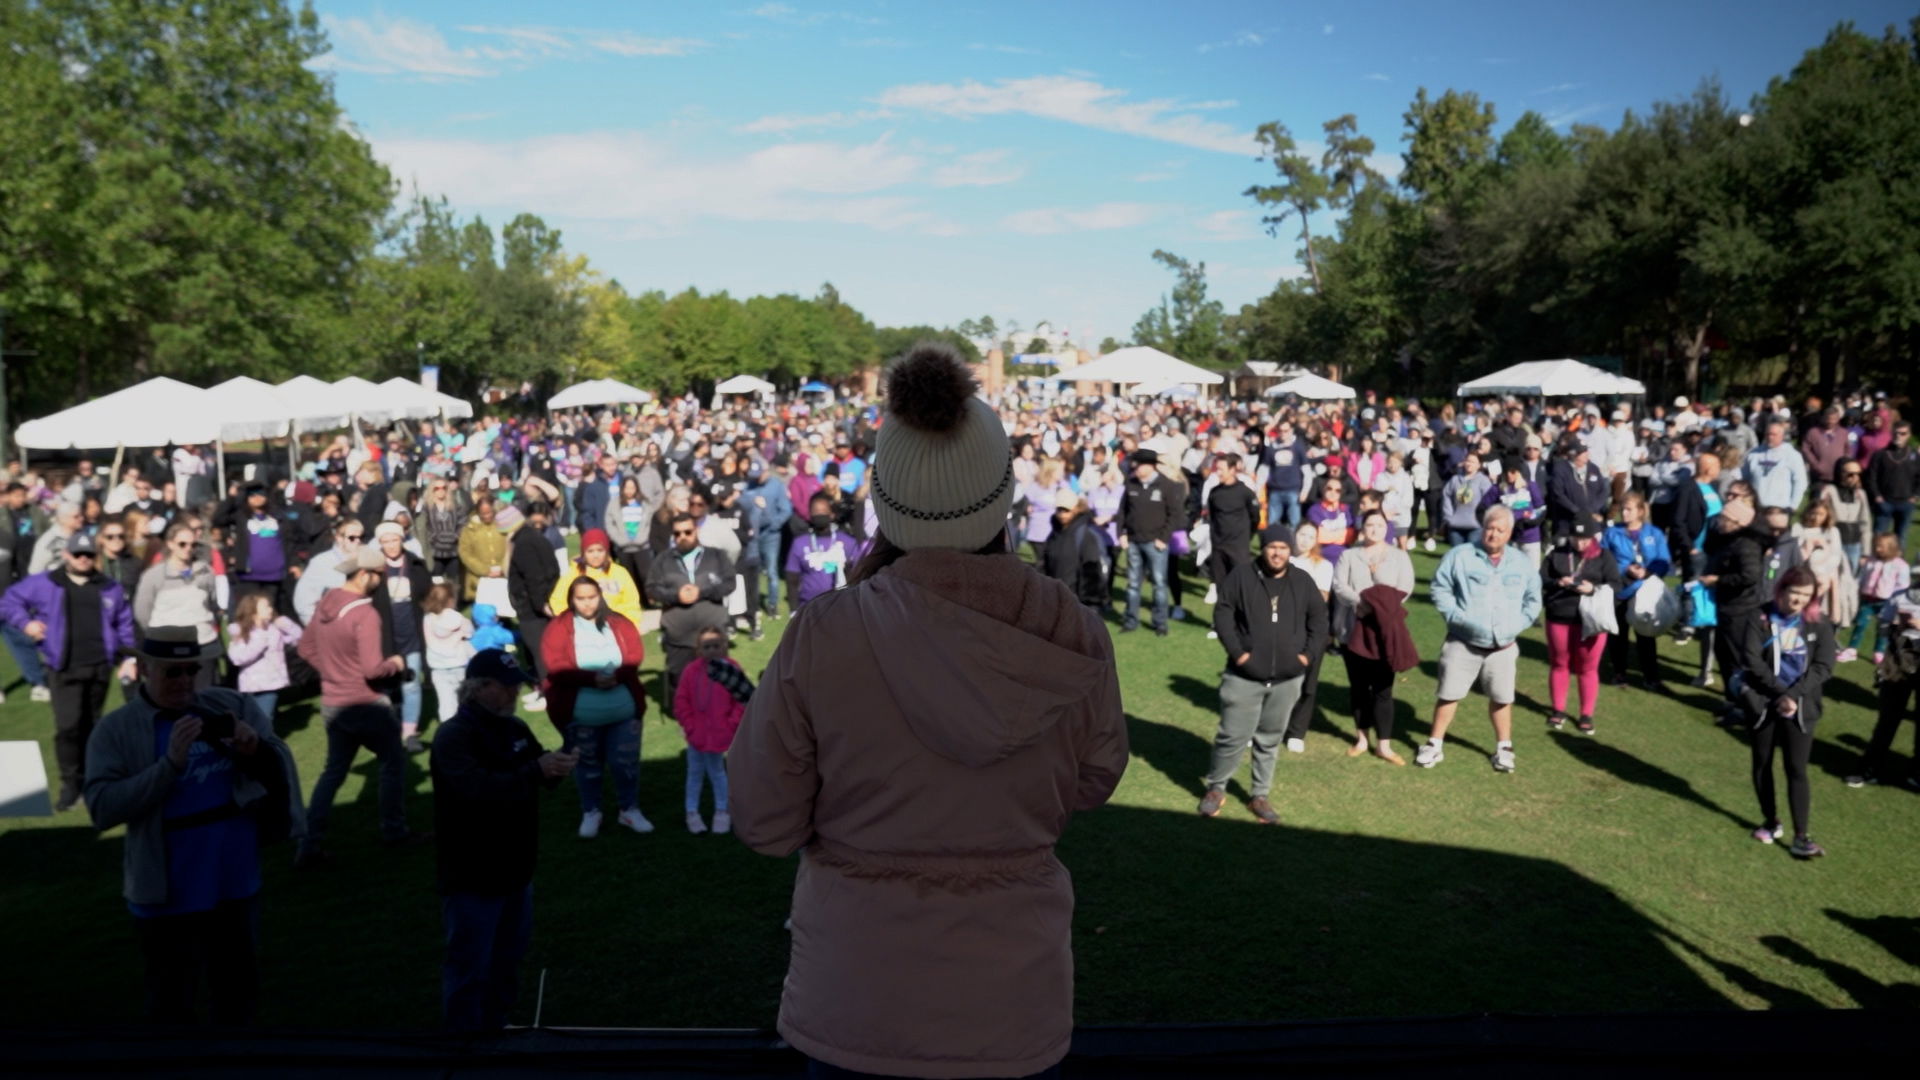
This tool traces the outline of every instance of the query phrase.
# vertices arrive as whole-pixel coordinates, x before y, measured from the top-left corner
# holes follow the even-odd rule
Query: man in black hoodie
[[[1773,532],[1765,525],[1756,522],[1752,491],[1741,486],[1730,489],[1722,512],[1709,524],[1704,546],[1707,556],[1707,571],[1698,581],[1713,590],[1718,626],[1714,642],[1715,657],[1728,686],[1728,710],[1733,706],[1733,677],[1740,669],[1740,658],[1748,654],[1745,638],[1759,622],[1753,617],[1768,601],[1767,561],[1774,544]]]
[[[1907,528],[1913,515],[1916,481],[1920,479],[1920,458],[1911,447],[1912,427],[1903,421],[1894,425],[1890,443],[1872,455],[1867,466],[1864,485],[1873,506],[1875,532],[1895,532],[1904,551]]]
[[[1283,524],[1263,530],[1261,560],[1239,568],[1221,586],[1213,624],[1229,661],[1221,682],[1221,721],[1214,743],[1206,793],[1198,808],[1203,817],[1217,817],[1225,803],[1225,789],[1249,744],[1252,749],[1251,813],[1262,824],[1278,824],[1279,816],[1268,801],[1277,755],[1312,658],[1326,647],[1329,630],[1328,610],[1310,576],[1291,570],[1291,535]]]
[[[572,773],[578,754],[566,751],[544,752],[528,727],[514,715],[515,693],[532,679],[507,652],[491,649],[478,652],[468,664],[459,711],[434,740],[430,762],[435,802],[438,888],[442,896],[448,948],[443,968],[443,1015],[447,1028],[463,1031],[501,1030],[515,995],[517,970],[530,938],[532,911],[531,883],[537,855],[539,791]]]

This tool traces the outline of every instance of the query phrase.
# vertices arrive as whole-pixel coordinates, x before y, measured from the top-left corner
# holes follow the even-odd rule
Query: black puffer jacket
[[[1615,559],[1602,548],[1591,557],[1583,557],[1580,552],[1555,545],[1545,556],[1541,573],[1545,616],[1550,623],[1577,624],[1581,622],[1579,606],[1582,595],[1576,587],[1580,581],[1591,582],[1596,588],[1602,585],[1609,586],[1617,593],[1622,587],[1622,580]],[[1574,587],[1559,585],[1560,578],[1569,576],[1576,578]]]

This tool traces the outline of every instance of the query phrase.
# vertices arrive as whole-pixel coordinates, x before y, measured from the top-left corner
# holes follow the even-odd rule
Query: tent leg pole
[[[216,440],[216,458],[217,474],[220,496],[223,501],[227,495],[227,486],[224,456],[224,440]]]
[[[116,444],[113,466],[109,478],[111,485],[118,486],[124,454],[124,444]],[[22,462],[24,467],[25,461],[23,448]]]

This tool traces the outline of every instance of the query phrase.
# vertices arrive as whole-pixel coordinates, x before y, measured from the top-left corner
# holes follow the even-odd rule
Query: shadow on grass
[[[1846,964],[1818,956],[1798,941],[1779,935],[1769,935],[1760,939],[1761,943],[1777,955],[1797,965],[1818,972],[1851,997],[1857,1005],[1866,1008],[1912,1009],[1920,1004],[1920,985],[1909,983],[1885,984]]]
[[[1530,1012],[1727,1008],[1728,1002],[1667,948],[1662,931],[1611,892],[1558,863],[1506,854],[1255,823],[1234,803],[1218,818],[1114,806],[1077,818],[1059,850],[1075,877],[1078,1014],[1086,1022],[1165,1023],[1342,1016],[1407,1016],[1520,1008]],[[1424,928],[1411,939],[1403,930],[1410,918]]]
[[[1832,908],[1827,908],[1824,913],[1831,919],[1876,943],[1892,957],[1911,967],[1920,968],[1920,917],[1897,915],[1857,916]]]
[[[1131,751],[1143,759],[1170,782],[1191,794],[1197,800],[1206,793],[1205,776],[1211,760],[1212,744],[1210,740],[1179,726],[1146,719],[1129,713],[1127,717]],[[1227,794],[1241,801],[1251,797],[1237,777],[1228,783]]]
[[[1597,739],[1562,731],[1551,731],[1550,735],[1569,755],[1586,765],[1606,772],[1623,781],[1647,788],[1693,804],[1724,817],[1744,829],[1752,825],[1749,820],[1723,807],[1697,790],[1689,780],[1643,760],[1618,746]]]

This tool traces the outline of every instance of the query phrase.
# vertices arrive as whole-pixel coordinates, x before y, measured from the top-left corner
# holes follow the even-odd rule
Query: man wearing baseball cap
[[[406,823],[404,800],[406,756],[397,715],[390,697],[373,682],[398,676],[408,669],[400,655],[382,656],[382,626],[371,595],[382,587],[388,563],[381,551],[362,547],[334,564],[345,583],[324,594],[297,649],[321,677],[321,710],[327,737],[327,758],[309,805],[307,833],[297,864],[304,868],[321,865],[330,859],[322,846],[333,800],[361,747],[372,751],[380,761],[379,802],[383,843],[398,847],[430,840],[432,835],[413,832]]]
[[[55,812],[70,810],[80,800],[85,748],[103,709],[118,663],[122,676],[132,678],[134,631],[131,603],[123,587],[98,572],[95,538],[78,530],[63,540],[60,566],[24,578],[0,597],[0,620],[35,643],[46,673],[54,720],[54,748],[62,785]]]
[[[448,944],[443,969],[443,1017],[448,1029],[487,1032],[503,1028],[516,991],[518,968],[531,936],[532,881],[537,855],[539,794],[574,771],[578,752],[544,751],[530,729],[515,715],[516,693],[534,680],[505,650],[487,649],[473,655],[459,689],[460,708],[433,742],[430,761],[437,835],[437,878]]]
[[[205,1021],[223,1027],[247,1026],[253,1019],[257,985],[255,955],[261,882],[259,852],[261,843],[298,837],[303,830],[296,765],[286,746],[273,734],[271,722],[245,694],[218,686],[195,689],[205,665],[224,651],[218,641],[202,643],[192,627],[153,627],[137,650],[142,683],[126,705],[103,718],[86,746],[86,797],[92,823],[101,831],[124,823],[123,890],[146,961],[145,981],[150,1018],[162,1023],[191,1023],[203,971],[211,1006]]]

